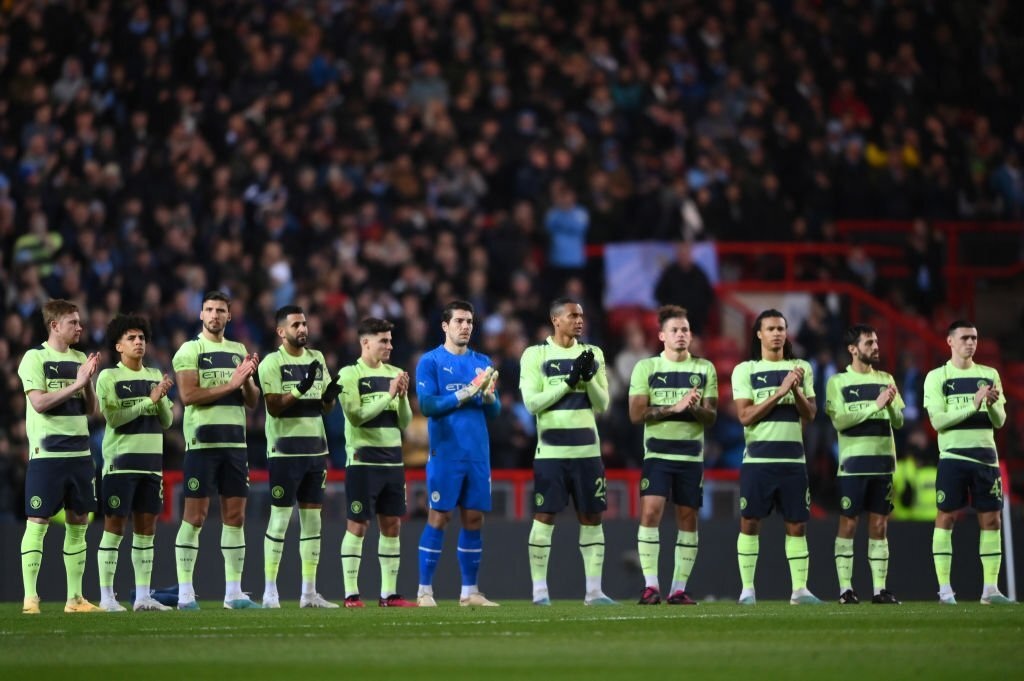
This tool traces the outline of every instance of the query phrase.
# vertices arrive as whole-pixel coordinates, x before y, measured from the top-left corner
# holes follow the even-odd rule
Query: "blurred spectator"
[[[692,332],[696,336],[702,335],[706,332],[710,314],[715,302],[715,293],[706,274],[695,262],[693,258],[692,246],[686,242],[676,245],[676,261],[666,267],[657,281],[654,294],[659,305],[679,305],[686,309]]]

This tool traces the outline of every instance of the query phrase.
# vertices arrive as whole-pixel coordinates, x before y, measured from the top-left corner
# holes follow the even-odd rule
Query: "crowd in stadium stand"
[[[547,300],[566,291],[584,301],[591,340],[605,346],[618,401],[603,424],[609,466],[636,466],[642,454],[623,411],[630,364],[654,348],[644,332],[608,333],[601,304],[601,267],[586,246],[626,240],[835,241],[837,219],[921,219],[908,282],[879,282],[871,259],[852,258],[831,274],[907,300],[907,310],[926,315],[942,296],[941,260],[926,224],[934,219],[1024,219],[1024,89],[1024,4],[1008,0],[935,2],[834,0],[610,0],[579,2],[532,0],[403,0],[288,2],[38,2],[11,0],[0,15],[0,299],[0,515],[21,513],[25,399],[15,370],[24,350],[44,339],[39,306],[52,296],[75,300],[85,312],[84,350],[101,348],[106,322],[118,311],[143,311],[154,326],[148,363],[168,369],[172,353],[198,329],[199,302],[206,289],[225,289],[233,298],[229,336],[264,354],[275,348],[273,311],[284,303],[300,303],[310,317],[311,345],[324,351],[333,370],[356,357],[355,321],[370,314],[396,322],[394,364],[413,368],[420,352],[440,343],[439,309],[451,296],[467,297],[478,309],[476,347],[491,354],[501,373],[504,412],[492,428],[495,467],[528,467],[533,444],[532,420],[517,401],[518,359],[524,348],[547,334]],[[821,304],[803,329],[792,329],[803,355],[842,364],[841,319]],[[710,451],[732,466],[743,438],[724,406]],[[252,413],[249,453],[254,466],[263,461],[262,412]],[[409,433],[411,462],[424,455],[424,425],[415,422]],[[179,466],[183,445],[178,427],[168,437],[167,467]],[[336,465],[342,463],[340,411],[329,419]]]

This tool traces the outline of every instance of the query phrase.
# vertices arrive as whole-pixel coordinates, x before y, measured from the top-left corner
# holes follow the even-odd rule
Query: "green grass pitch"
[[[987,607],[974,602],[951,607],[930,603],[906,603],[900,606],[796,606],[765,601],[750,609],[724,602],[680,606],[588,608],[577,602],[559,601],[547,609],[524,602],[506,602],[499,608],[463,608],[444,600],[434,609],[299,610],[294,601],[275,611],[224,611],[217,602],[207,601],[200,612],[63,614],[61,603],[44,602],[41,616],[23,616],[15,603],[0,604],[0,670],[4,679],[184,680],[217,678],[221,680],[400,679],[423,681],[464,679],[534,681],[541,679],[827,679],[1013,679],[1024,669],[1024,606]]]

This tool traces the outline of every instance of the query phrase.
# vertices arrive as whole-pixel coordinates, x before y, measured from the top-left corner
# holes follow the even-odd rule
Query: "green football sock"
[[[87,555],[86,536],[87,525],[66,524],[63,550],[67,581],[67,595],[68,601],[82,595],[82,578],[85,570]]]
[[[852,579],[854,555],[854,539],[848,538],[835,537],[834,556],[838,579],[840,595],[847,590],[852,589]],[[869,550],[869,560],[871,555]]]
[[[24,591],[24,596],[28,598],[37,597],[37,581],[41,563],[44,538],[49,526],[48,524],[27,521],[21,545],[21,557]]]
[[[264,541],[264,562],[265,580],[268,585],[276,584],[280,563],[282,558],[287,530],[292,514],[292,507],[271,506],[269,519]]]
[[[646,527],[641,525],[638,530],[637,541],[639,559],[646,586],[658,588],[658,574],[660,547],[659,527]]]
[[[886,588],[887,577],[889,564],[889,545],[887,539],[869,539],[868,544],[868,558],[872,576],[873,589],[875,594]]]
[[[754,580],[759,550],[759,536],[740,533],[737,540],[737,545],[738,563],[743,589],[754,589]]]
[[[222,528],[221,541],[221,547],[225,568],[225,579],[228,584],[240,583],[243,571],[246,547],[243,527],[236,527],[225,524]]]
[[[134,534],[132,538],[132,550],[131,554],[136,587],[136,602],[150,596],[151,577],[154,557],[154,535]]]
[[[381,597],[385,598],[397,593],[397,581],[400,559],[400,537],[387,537],[382,535],[379,539],[378,546],[378,553],[381,575]]]
[[[359,594],[358,578],[362,554],[363,538],[347,531],[341,544],[341,559],[346,597]]]
[[[113,598],[113,587],[118,560],[119,548],[123,536],[104,531],[97,552],[98,573],[102,599]]]
[[[188,593],[192,593],[193,576],[199,547],[199,536],[201,528],[183,521],[176,536],[175,545],[176,573],[179,585],[188,585]],[[193,600],[192,598],[186,600]]]
[[[694,565],[698,550],[698,532],[678,531],[675,549],[675,556],[673,579],[673,584],[680,584],[680,590],[684,590]]]
[[[551,547],[554,526],[534,520],[532,524],[528,540],[529,544],[529,554],[531,578],[535,586],[539,583],[546,583],[546,579]]]
[[[315,586],[321,546],[321,511],[318,507],[309,509],[299,509],[300,536],[299,549],[303,587],[301,591],[305,594],[315,593]]]
[[[603,526],[599,525],[592,526],[580,525],[579,545],[584,564],[584,572],[587,580],[600,579],[603,572],[605,546]]]
[[[950,585],[950,580],[952,557],[952,530],[941,529],[936,527],[933,531],[932,550],[935,569],[937,580],[940,588]]]
[[[785,541],[785,552],[789,563],[793,592],[806,588],[809,565],[809,555],[806,537],[795,537],[787,535]]]
[[[1001,530],[995,530],[980,530],[979,552],[982,565],[984,585],[988,587],[997,587],[1002,557],[1001,548]]]
[[[580,525],[579,545],[584,564],[585,582],[585,592],[588,598],[602,593],[602,578],[605,553],[605,546],[603,526],[599,525],[594,526]]]

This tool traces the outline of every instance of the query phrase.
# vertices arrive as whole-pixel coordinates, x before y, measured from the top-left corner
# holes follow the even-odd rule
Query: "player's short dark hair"
[[[201,302],[204,303],[208,301],[222,301],[229,305],[231,301],[229,296],[224,292],[217,290],[212,290],[205,293]]]
[[[963,319],[959,319],[952,322],[947,329],[947,336],[952,336],[957,329],[964,328],[976,328],[975,324],[971,321]]]
[[[579,305],[578,301],[573,298],[567,296],[563,296],[552,300],[549,309],[549,313],[551,317],[557,316],[561,310],[563,308],[567,305]]]
[[[275,313],[275,318],[277,326],[283,326],[286,322],[288,316],[295,314],[304,314],[303,308],[297,305],[291,304],[280,307]]]
[[[681,306],[675,305],[663,305],[658,310],[658,319],[659,327],[663,328],[666,322],[671,319],[681,318],[688,319],[687,310]]]
[[[470,302],[459,299],[451,301],[443,307],[441,320],[446,323],[452,320],[454,311],[458,310],[468,312],[475,317],[475,310],[473,306]]]
[[[52,299],[43,305],[42,310],[44,323],[48,331],[51,323],[58,322],[62,317],[79,311],[78,306],[73,302],[63,299]]]
[[[783,313],[775,309],[768,309],[761,312],[756,318],[752,327],[751,354],[751,358],[755,360],[762,360],[761,342],[757,335],[761,329],[762,321],[767,318],[781,318],[786,322],[788,328],[788,321]],[[788,337],[783,346],[783,355],[784,359],[793,359],[795,358],[791,343]]]
[[[151,337],[150,325],[147,319],[141,315],[133,314],[118,314],[108,323],[106,334],[106,340],[109,347],[116,353],[116,345],[127,332],[134,329],[140,330],[147,340]]]
[[[394,328],[394,324],[390,321],[378,318],[369,317],[360,321],[357,328],[357,332],[360,337],[389,332]]]
[[[847,329],[844,335],[844,341],[847,346],[853,345],[856,346],[859,342],[861,336],[874,334],[877,333],[876,329],[870,325],[862,324],[854,324]]]

